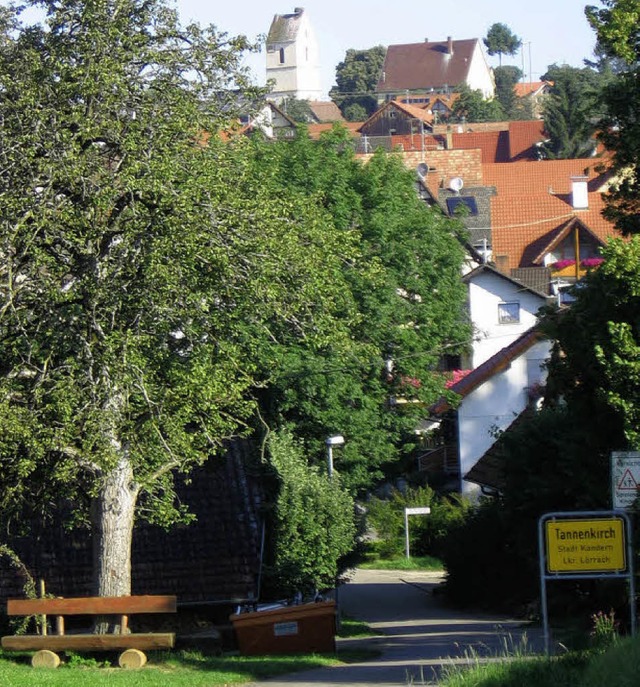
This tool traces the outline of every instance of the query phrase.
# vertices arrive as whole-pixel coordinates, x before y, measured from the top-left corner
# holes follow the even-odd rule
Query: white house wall
[[[529,401],[529,388],[546,381],[546,370],[543,366],[550,353],[550,342],[542,341],[533,346],[513,361],[508,368],[490,378],[463,399],[458,409],[458,432],[461,480],[460,488],[462,492],[471,495],[479,492],[479,486],[461,478],[467,473],[495,442],[497,431],[506,429],[526,407]]]
[[[477,367],[514,341],[522,334],[536,324],[538,310],[545,304],[545,299],[491,272],[483,272],[470,279],[468,286],[469,292],[469,313],[474,329],[474,340],[472,350],[471,369]],[[499,319],[499,304],[515,302],[519,304],[520,321],[516,323],[500,324]]]
[[[488,64],[479,42],[477,42],[471,60],[471,64],[468,75],[467,82],[470,88],[474,90],[480,90],[485,98],[489,99],[494,97],[495,93],[495,85],[491,69]]]

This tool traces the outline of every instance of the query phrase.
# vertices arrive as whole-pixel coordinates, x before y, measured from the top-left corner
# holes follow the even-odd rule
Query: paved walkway
[[[316,687],[321,684],[336,687],[380,685],[398,686],[435,684],[442,667],[468,661],[471,654],[483,657],[495,656],[504,652],[505,647],[521,646],[523,641],[540,645],[539,630],[527,628],[522,622],[504,617],[486,616],[455,611],[447,608],[433,592],[442,579],[438,574],[419,572],[357,570],[348,584],[339,589],[339,605],[343,614],[367,622],[385,635],[362,639],[338,639],[339,649],[364,646],[380,651],[379,657],[366,662],[312,670],[280,677],[260,683],[263,687]]]

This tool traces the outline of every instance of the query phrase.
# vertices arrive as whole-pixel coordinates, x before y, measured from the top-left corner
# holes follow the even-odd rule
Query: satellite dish
[[[424,179],[425,178],[427,174],[429,169],[427,164],[425,163],[419,163],[416,169],[416,172],[420,179]]]
[[[463,188],[464,184],[463,179],[459,177],[455,177],[450,180],[448,185],[449,189],[457,193]]]

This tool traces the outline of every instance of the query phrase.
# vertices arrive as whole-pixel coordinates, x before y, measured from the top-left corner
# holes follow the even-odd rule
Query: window
[[[455,215],[458,210],[464,215],[477,216],[478,212],[477,204],[475,198],[471,196],[454,196],[446,199],[447,208],[451,216]]]
[[[285,52],[284,48],[280,48],[279,53],[279,60],[280,64],[284,64],[285,62]]]
[[[520,307],[519,302],[503,302],[498,304],[498,319],[500,324],[512,324],[520,322]]]

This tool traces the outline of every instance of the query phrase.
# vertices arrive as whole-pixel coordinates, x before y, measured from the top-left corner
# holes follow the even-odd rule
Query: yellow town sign
[[[625,536],[623,519],[618,517],[609,518],[548,520],[545,522],[546,534],[546,565],[548,573],[564,573],[619,572],[624,571],[627,566],[625,551]]]

